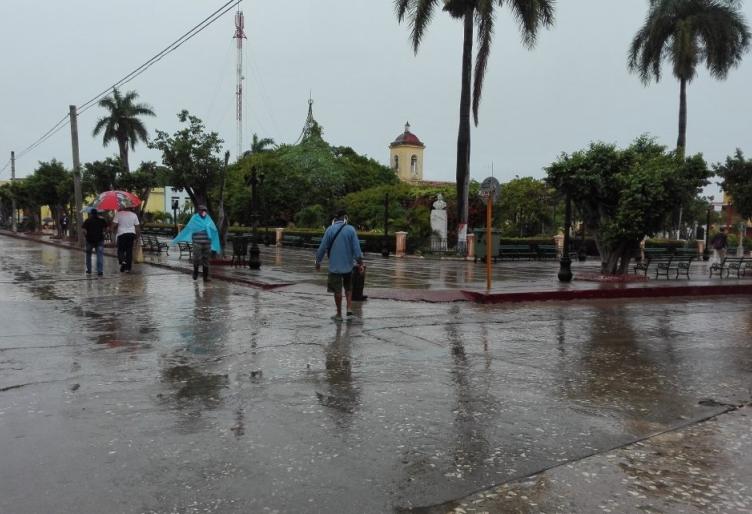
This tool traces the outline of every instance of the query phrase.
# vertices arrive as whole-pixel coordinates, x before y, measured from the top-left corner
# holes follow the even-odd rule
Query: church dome
[[[402,133],[392,142],[390,146],[410,145],[415,146],[423,147],[425,146],[420,140],[417,136],[410,131],[410,123],[406,123],[404,132]]]

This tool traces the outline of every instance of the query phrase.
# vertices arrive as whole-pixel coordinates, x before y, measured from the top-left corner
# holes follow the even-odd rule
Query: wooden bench
[[[168,256],[169,254],[169,246],[167,243],[159,241],[155,236],[144,234],[142,232],[141,237],[142,248],[144,252],[145,251],[160,253],[163,249]]]
[[[554,245],[538,245],[536,248],[537,258],[542,259],[550,258],[551,259],[556,259],[559,255],[558,248]]]
[[[531,249],[530,245],[500,245],[498,254],[494,261],[494,262],[498,259],[520,259],[522,258],[533,259],[538,256],[537,252]]]
[[[744,257],[730,257],[726,256],[720,263],[714,263],[710,266],[709,273],[710,278],[712,278],[714,273],[718,273],[720,278],[724,278],[724,272],[726,277],[729,277],[732,270],[736,271],[737,279],[745,275],[747,270],[752,268],[752,261]]]
[[[688,256],[674,255],[666,262],[658,262],[656,269],[656,278],[663,275],[668,279],[670,273],[675,271],[676,275],[675,278],[678,279],[680,274],[686,275],[687,279],[690,278],[689,274],[692,261],[695,259],[695,256]]]
[[[181,259],[184,253],[187,253],[189,259],[193,258],[192,257],[192,243],[186,242],[178,242],[177,244],[179,251],[179,259]]]

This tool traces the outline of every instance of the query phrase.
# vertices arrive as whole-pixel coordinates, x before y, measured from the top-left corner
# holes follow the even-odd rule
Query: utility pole
[[[239,8],[235,16],[235,33],[233,37],[236,41],[237,51],[236,76],[236,119],[237,131],[236,135],[237,151],[237,161],[242,157],[243,145],[242,136],[243,132],[243,82],[244,78],[243,73],[243,40],[247,38],[244,29],[244,14]]]
[[[15,190],[12,193],[12,231],[17,233],[17,224],[16,220],[17,214],[17,208],[15,196]],[[11,185],[15,180],[15,152],[11,150]]]
[[[77,109],[75,105],[70,105],[70,121],[72,144],[73,175],[74,179],[74,184],[75,216],[77,243],[79,247],[83,247],[83,233],[81,229],[81,217],[83,208],[82,203],[82,194],[80,168],[79,145],[78,140],[77,117]]]

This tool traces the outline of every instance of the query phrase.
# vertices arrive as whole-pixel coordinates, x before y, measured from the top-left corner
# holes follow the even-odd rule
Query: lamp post
[[[703,261],[708,261],[710,257],[709,242],[710,223],[711,219],[711,213],[713,210],[712,199],[707,209],[706,216],[705,240],[705,244],[702,257]]]
[[[383,258],[388,258],[390,253],[388,241],[388,206],[389,196],[386,192],[384,200],[384,234],[382,242],[382,247],[381,254]]]
[[[178,222],[177,215],[177,210],[179,206],[179,200],[175,198],[173,198],[171,202],[171,205],[173,213],[173,223],[177,229]]]
[[[564,232],[563,250],[560,260],[560,269],[558,273],[558,279],[562,282],[569,282],[572,280],[573,276],[571,269],[571,259],[569,255],[571,220],[572,216],[571,199],[570,194],[566,193],[566,198]]]
[[[258,173],[255,165],[251,169],[251,176],[249,180],[249,183],[251,187],[252,207],[252,244],[249,253],[249,268],[255,270],[259,270],[261,266],[260,253],[257,242],[258,236],[258,197],[257,193],[258,186],[263,183],[263,173]]]

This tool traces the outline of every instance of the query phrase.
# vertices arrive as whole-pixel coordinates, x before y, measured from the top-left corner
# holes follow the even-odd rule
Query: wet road
[[[82,253],[0,237],[0,512],[24,513],[51,512],[385,512],[446,502],[488,487],[623,445],[724,411],[723,404],[749,403],[752,384],[752,302],[749,298],[623,302],[578,302],[491,306],[370,301],[358,307],[359,322],[342,326],[332,324],[330,300],[322,295],[263,291],[221,282],[195,283],[186,275],[143,265],[132,275],[117,274],[114,260],[108,260],[103,278],[84,278]]]

